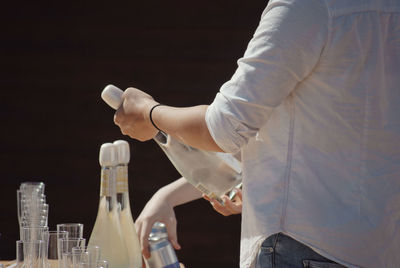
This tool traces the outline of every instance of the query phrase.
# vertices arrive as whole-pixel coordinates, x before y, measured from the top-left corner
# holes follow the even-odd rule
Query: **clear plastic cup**
[[[46,264],[46,268],[58,268],[59,253],[58,252],[58,241],[62,239],[67,239],[69,234],[65,231],[60,232],[54,231],[50,231],[45,233],[44,234],[44,240],[46,244],[45,249]]]
[[[45,261],[44,252],[44,241],[40,240],[32,241],[22,241],[20,240],[16,242],[16,252],[17,268],[44,268],[44,259]]]
[[[93,267],[96,268],[97,263],[100,261],[101,255],[101,248],[98,246],[89,246],[85,247],[75,247],[72,249],[73,267],[75,268],[79,268],[80,265],[85,265],[89,267]]]
[[[97,262],[96,268],[108,268],[108,261],[104,260],[101,260]]]
[[[68,233],[69,238],[83,238],[83,229],[84,225],[81,223],[60,223],[62,224],[57,224],[57,231],[67,231]]]
[[[39,240],[44,240],[44,234],[49,231],[48,227],[25,226],[21,226],[20,229],[20,240],[26,242],[34,241]]]
[[[59,257],[59,267],[61,268],[65,267],[66,268],[72,268],[73,263],[72,254],[72,248],[77,247],[84,248],[86,244],[86,240],[83,238],[72,238],[68,237],[67,239],[59,239],[58,242],[58,256],[61,256],[61,260]]]

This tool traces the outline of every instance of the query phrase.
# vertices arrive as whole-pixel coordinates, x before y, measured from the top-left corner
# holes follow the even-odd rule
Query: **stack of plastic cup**
[[[20,239],[17,243],[17,267],[42,267],[46,258],[49,231],[48,226],[48,216],[49,206],[46,202],[46,197],[44,193],[45,184],[41,182],[23,182],[17,192],[17,200],[18,218],[20,230]]]
[[[20,185],[20,187],[17,191],[17,200],[18,218],[20,227],[47,227],[48,222],[48,218],[49,206],[46,202],[46,197],[44,193],[45,185],[41,182],[25,182]]]

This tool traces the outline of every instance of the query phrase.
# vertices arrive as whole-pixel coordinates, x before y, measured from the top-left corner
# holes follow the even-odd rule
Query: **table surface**
[[[5,260],[1,261],[0,262],[0,263],[4,265],[4,267],[7,267],[15,263],[17,261],[13,260],[9,261],[3,261]]]
[[[0,261],[0,263],[4,265],[4,268],[5,268],[15,263],[17,261],[13,260],[9,261],[6,261],[2,260],[4,261]],[[180,267],[183,268],[185,268],[185,266],[181,263],[180,262]]]

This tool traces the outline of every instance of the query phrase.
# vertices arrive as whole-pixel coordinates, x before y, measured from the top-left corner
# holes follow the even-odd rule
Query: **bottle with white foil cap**
[[[113,143],[117,149],[118,159],[118,164],[116,168],[117,173],[116,180],[116,187],[117,201],[119,206],[120,212],[120,220],[122,231],[124,237],[128,252],[130,261],[130,267],[135,268],[142,268],[142,259],[141,250],[131,211],[130,204],[128,182],[128,166],[130,159],[130,150],[128,142],[123,140],[118,140]]]
[[[116,167],[118,163],[118,158],[116,146],[111,143],[104,143],[100,149],[99,160],[101,167],[100,199],[97,217],[88,244],[90,246],[99,246],[101,249],[101,258],[107,260],[111,268],[125,268],[129,267],[129,258],[121,227],[119,215],[119,209],[116,198]]]
[[[157,135],[153,138],[164,152],[180,174],[190,183],[203,193],[208,196],[217,200],[221,203],[223,203],[221,196],[225,194],[232,197],[232,191],[238,187],[242,181],[241,163],[233,155],[226,153],[213,152],[200,150],[182,143],[160,130]],[[107,85],[101,93],[102,98],[111,108],[118,109],[122,103],[122,90],[112,85]]]

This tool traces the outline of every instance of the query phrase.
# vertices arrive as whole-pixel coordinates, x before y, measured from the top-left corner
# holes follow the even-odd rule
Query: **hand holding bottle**
[[[114,119],[115,124],[119,126],[123,134],[135,139],[142,141],[148,140],[152,138],[156,135],[158,131],[151,123],[149,118],[150,110],[154,105],[158,104],[150,95],[138,89],[134,88],[128,88],[122,93],[121,98],[122,102],[115,114]]]
[[[135,224],[142,250],[143,255],[146,259],[150,257],[148,238],[152,227],[155,222],[163,222],[166,226],[169,240],[175,249],[180,249],[177,237],[177,222],[173,208],[176,206],[201,198],[201,193],[183,177],[159,189],[147,203],[138,218],[136,219]]]
[[[167,201],[168,195],[161,188],[147,203],[144,208],[135,222],[135,226],[138,234],[143,256],[146,258],[150,258],[149,245],[148,238],[152,227],[154,223],[158,221],[163,222],[166,226],[169,240],[175,249],[181,249],[177,239],[177,222],[174,211],[173,206]]]
[[[133,88],[129,88],[124,92],[120,89],[112,85],[108,85],[103,90],[101,96],[106,103],[113,108],[118,110],[115,115],[115,121],[120,127],[123,133],[135,138],[134,135],[142,135],[143,140],[150,137],[146,135],[154,136],[153,138],[165,153],[179,172],[195,187],[203,193],[223,203],[218,197],[230,191],[241,182],[241,164],[235,157],[227,153],[213,152],[201,150],[195,148],[164,132],[164,130],[169,130],[174,133],[173,129],[177,128],[186,121],[185,125],[193,132],[192,123],[198,120],[191,120],[195,118],[204,120],[203,114],[205,107],[203,106],[190,109],[183,113],[184,120],[178,114],[182,115],[181,108],[177,109],[172,107],[154,105],[155,102],[151,96],[139,90]],[[159,119],[168,117],[167,124],[161,125],[162,131],[157,131],[156,120],[154,116],[154,110],[155,106]],[[144,103],[151,103],[152,107],[148,113],[142,113],[150,106]],[[180,139],[184,139],[182,136],[178,135]],[[152,131],[156,131],[156,135]]]
[[[215,143],[208,130],[205,120],[207,105],[201,105],[190,107],[179,108],[162,105],[161,107],[150,95],[136,88],[129,88],[124,91],[112,85],[108,85],[102,92],[102,99],[113,108],[117,110],[114,117],[115,124],[119,126],[122,133],[140,141],[145,141],[154,137],[160,129],[182,142],[196,148],[211,151],[222,152],[222,149]],[[157,111],[161,109],[163,112],[154,117],[154,111],[157,106]]]
[[[235,214],[240,214],[242,210],[242,193],[240,189],[237,188],[233,191],[236,191],[236,194],[232,201],[228,196],[225,195],[220,198],[224,201],[224,205],[221,204],[221,203],[214,199],[210,198],[203,194],[203,198],[210,202],[213,207],[216,211],[224,216],[229,216]]]

